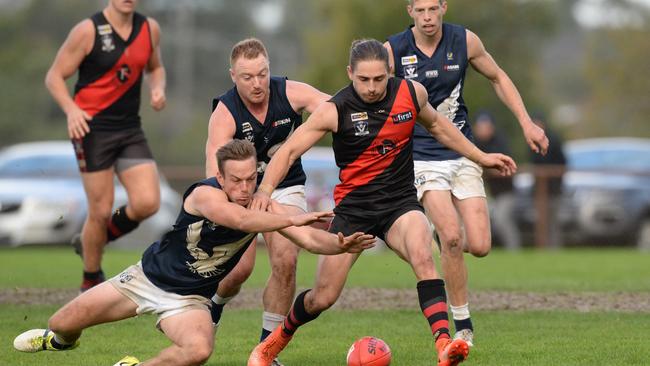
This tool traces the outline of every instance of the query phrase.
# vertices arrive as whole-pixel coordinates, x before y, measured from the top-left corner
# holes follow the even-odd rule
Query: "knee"
[[[112,208],[110,202],[105,204],[96,204],[89,206],[89,209],[87,217],[89,221],[95,221],[104,224],[109,220],[112,214]]]
[[[159,197],[150,197],[142,200],[134,201],[132,205],[133,212],[135,217],[130,218],[135,221],[141,221],[153,215],[159,210],[160,206],[160,201]]]
[[[272,269],[272,275],[284,283],[290,283],[294,282],[296,277],[297,259],[297,255],[287,254],[275,258],[273,261],[271,271]]]
[[[323,292],[319,292],[317,293],[313,293],[305,298],[305,306],[308,311],[313,313],[317,312],[321,312],[326,310],[333,306],[336,302],[338,298],[338,294]]]
[[[463,244],[462,240],[463,236],[460,230],[456,231],[454,231],[444,233],[440,233],[440,238],[442,242],[441,245],[443,249],[443,253],[447,252],[451,254],[462,254]]]
[[[479,258],[487,256],[490,252],[491,248],[491,239],[488,235],[487,237],[483,238],[477,243],[476,242],[472,243],[468,243],[468,252],[474,256]]]
[[[191,345],[186,349],[187,361],[187,365],[203,365],[210,357],[212,353],[213,349],[213,345],[206,340],[206,341],[197,342]]]

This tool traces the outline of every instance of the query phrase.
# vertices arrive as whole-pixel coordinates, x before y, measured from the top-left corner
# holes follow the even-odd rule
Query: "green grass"
[[[466,365],[643,365],[650,359],[650,349],[647,345],[647,331],[650,327],[650,312],[634,314],[609,312],[584,313],[567,311],[499,312],[475,311],[473,317],[477,330],[477,344]],[[470,289],[477,290],[556,292],[572,291],[607,292],[650,292],[650,255],[630,250],[598,249],[573,250],[552,252],[526,251],[519,253],[495,251],[485,259],[467,258],[470,271]],[[318,320],[302,328],[282,356],[287,365],[332,366],[343,365],[348,346],[356,339],[370,334],[384,339],[393,349],[393,365],[402,366],[432,365],[434,350],[427,324],[415,305],[412,310],[378,311],[346,311],[334,309],[324,313]],[[83,335],[81,348],[67,352],[43,352],[36,354],[23,354],[12,350],[11,340],[20,332],[32,328],[45,326],[48,318],[58,307],[52,305],[0,305],[2,324],[0,328],[0,365],[111,365],[128,353],[143,359],[151,357],[169,344],[168,340],[154,328],[155,317],[144,316],[88,329]],[[80,261],[69,248],[26,247],[15,249],[0,249],[0,289],[23,287],[75,288],[80,280]],[[217,338],[215,351],[207,365],[243,365],[259,336],[261,310],[236,310],[227,308]],[[414,281],[410,268],[389,251],[374,255],[364,255],[354,267],[348,285],[357,287],[414,288]],[[104,263],[106,272],[112,275],[139,259],[140,251],[107,250]],[[303,254],[299,263],[298,287],[308,287],[312,284],[317,257]],[[255,271],[246,287],[261,289],[269,272],[269,265],[264,252],[260,250]]]
[[[478,345],[473,350],[466,365],[643,365],[650,359],[650,349],[647,345],[647,331],[650,327],[650,317],[646,315],[607,313],[541,312],[481,312],[474,315],[481,330]],[[332,311],[324,313],[318,320],[302,328],[282,355],[282,360],[289,365],[331,366],[343,365],[348,348],[354,340],[368,334],[384,339],[393,350],[393,365],[402,366],[432,365],[434,352],[432,340],[425,321],[416,309],[396,311]],[[111,365],[128,353],[143,359],[153,356],[161,349],[169,345],[167,339],[154,328],[155,317],[146,316],[91,328],[84,333],[80,348],[66,352],[43,352],[35,354],[26,354],[13,351],[10,340],[20,331],[45,324],[47,317],[56,308],[49,306],[18,307],[14,306],[0,306],[4,325],[0,331],[0,338],[4,340],[0,346],[0,365]],[[244,364],[259,335],[260,310],[226,311],[217,338],[215,350],[207,365],[240,366]]]
[[[470,289],[477,290],[537,291],[621,291],[650,292],[650,254],[629,250],[601,249],[574,250],[542,251],[529,250],[518,253],[512,253],[496,250],[487,257],[479,259],[466,256],[470,274]],[[71,288],[78,286],[81,275],[81,262],[69,247],[43,248],[24,247],[16,249],[0,249],[0,288],[26,287]],[[414,288],[415,280],[409,266],[388,250],[378,254],[364,254],[354,266],[347,286],[357,287]],[[113,275],[139,260],[142,251],[109,250],[104,257],[104,270],[109,275]],[[313,284],[317,256],[305,254],[299,259],[298,287],[309,287]],[[248,288],[263,288],[269,272],[269,264],[264,251],[259,251],[255,271],[246,284]],[[52,275],[54,268],[57,275]]]

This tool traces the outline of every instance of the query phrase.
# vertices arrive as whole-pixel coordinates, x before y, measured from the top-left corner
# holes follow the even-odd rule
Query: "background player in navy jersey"
[[[461,26],[444,23],[442,18],[447,9],[447,0],[409,0],[407,11],[414,21],[415,26],[409,26],[406,31],[390,36],[385,44],[389,51],[391,68],[396,76],[418,81],[427,88],[431,105],[453,122],[468,139],[473,140],[467,111],[462,94],[466,70],[469,64],[491,82],[499,98],[512,112],[518,120],[527,143],[533,151],[545,154],[550,143],[542,130],[531,121],[518,91],[512,81],[488,53],[477,35]],[[423,204],[438,235],[441,247],[441,261],[456,330],[456,337],[463,337],[471,346],[473,341],[473,329],[469,312],[467,282],[467,270],[462,253],[467,251],[478,257],[486,256],[491,248],[491,234],[481,168],[445,146],[417,125],[414,136],[415,180],[419,199]]]
[[[330,97],[307,84],[271,76],[267,51],[261,41],[251,38],[238,42],[232,49],[230,61],[230,74],[235,86],[213,100],[213,112],[210,119],[206,151],[206,176],[214,176],[217,165],[214,152],[221,146],[234,138],[250,140],[256,146],[258,162],[258,182],[262,179],[266,166],[275,152],[302,122],[303,111],[311,113],[323,102]],[[281,323],[291,304],[295,291],[296,263],[299,249],[280,234],[271,232],[264,235],[270,258],[272,271],[263,294],[264,309],[261,340]],[[284,206],[286,211],[296,214],[307,211],[304,191],[305,175],[299,158],[292,165],[287,175],[272,194],[273,199]],[[255,259],[255,246],[253,244],[233,272],[222,282],[214,299],[213,315],[218,323],[224,304],[238,293],[241,285],[251,273]]]
[[[347,251],[358,252],[373,246],[375,240],[372,235],[355,233],[347,237],[308,227],[296,228],[333,215],[329,212],[282,214],[246,209],[256,188],[256,151],[250,143],[242,140],[233,140],[218,150],[219,164],[217,175],[190,186],[184,195],[183,206],[173,228],[144,252],[141,261],[109,280],[82,294],[64,306],[49,319],[48,329],[34,329],[23,333],[14,340],[14,347],[23,352],[54,351],[76,348],[83,330],[94,325],[125,319],[144,313],[152,313],[158,316],[157,326],[174,343],[152,359],[141,364],[134,357],[128,356],[118,365],[202,365],[209,357],[214,347],[214,333],[209,309],[211,296],[218,284],[237,263],[258,232],[278,230],[306,249],[315,253],[334,254]],[[282,206],[272,203],[271,212],[284,212]]]
[[[428,131],[446,145],[480,165],[497,168],[504,174],[510,175],[517,169],[513,160],[503,154],[485,154],[464,137],[447,118],[437,113],[428,102],[426,89],[419,83],[397,78],[389,78],[388,51],[376,40],[354,41],[351,48],[348,75],[352,83],[319,107],[276,153],[270,162],[251,207],[265,207],[271,193],[287,173],[289,166],[328,132],[332,133],[336,163],[340,169],[341,183],[336,186],[334,194],[336,205],[330,231],[346,233],[361,231],[381,237],[395,253],[411,265],[418,282],[417,289],[421,310],[428,321],[438,350],[438,366],[455,365],[463,361],[469,352],[468,345],[461,339],[451,342],[449,334],[444,282],[437,273],[432,256],[431,232],[422,208],[418,202],[414,185],[412,146],[413,129],[417,119]],[[298,295],[284,323],[252,351],[248,366],[267,366],[288,343],[298,327],[312,320],[336,302],[344,286],[348,272],[358,257],[358,253],[321,257],[315,287]]]
[[[80,289],[84,291],[104,280],[101,264],[103,247],[109,240],[113,240],[135,229],[141,221],[155,213],[160,205],[159,179],[156,166],[141,127],[139,112],[141,83],[143,71],[148,73],[152,108],[158,111],[165,107],[165,73],[160,54],[160,27],[156,21],[135,12],[137,0],[110,0],[106,8],[75,26],[60,49],[45,79],[47,88],[66,115],[68,132],[76,154],[88,202],[88,213],[80,238],[83,255],[84,278]],[[114,197],[114,173],[118,176],[128,195],[128,204],[111,213]],[[78,71],[79,76],[72,99],[64,81]]]

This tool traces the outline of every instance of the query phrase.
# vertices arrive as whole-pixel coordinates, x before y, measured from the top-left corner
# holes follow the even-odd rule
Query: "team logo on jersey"
[[[416,187],[420,186],[426,182],[426,177],[424,175],[421,175],[417,176],[414,183]]]
[[[356,113],[352,113],[351,116],[351,121],[354,122],[365,120],[369,119],[368,118],[368,116],[367,112],[360,112]]]
[[[460,66],[457,64],[453,65],[444,65],[443,69],[446,71],[458,71],[460,70]]]
[[[250,122],[243,122],[242,125],[242,132],[245,136],[245,139],[250,142],[253,142],[254,140],[253,130],[252,126]]]
[[[290,118],[287,118],[279,120],[273,122],[272,125],[274,127],[276,127],[284,125],[291,123],[291,119]]]
[[[413,115],[412,111],[409,111],[400,113],[391,116],[394,124],[398,124],[408,122],[412,120],[413,119]]]
[[[402,65],[410,65],[418,63],[417,56],[415,55],[408,55],[410,56],[405,56],[401,58],[401,61]]]
[[[110,52],[116,48],[113,41],[112,33],[112,29],[110,25],[106,24],[97,26],[97,32],[100,36],[102,45],[102,51],[106,52]]]
[[[368,120],[361,120],[363,121],[358,121],[354,123],[355,135],[356,136],[365,136],[369,134],[368,124]]]
[[[129,78],[131,71],[128,65],[127,64],[123,64],[117,71],[117,78],[121,83],[125,83]]]
[[[415,78],[418,77],[417,68],[417,66],[415,65],[404,66],[404,77],[407,79]]]
[[[382,144],[377,146],[376,148],[377,152],[381,155],[385,155],[396,148],[397,146],[395,142],[391,140],[387,139],[386,139],[382,141]]]
[[[453,60],[453,52],[448,52],[446,56],[447,56],[447,60],[451,60],[449,61]]]
[[[425,77],[428,78],[436,78],[440,75],[439,74],[438,70],[428,70],[427,72],[426,70]]]

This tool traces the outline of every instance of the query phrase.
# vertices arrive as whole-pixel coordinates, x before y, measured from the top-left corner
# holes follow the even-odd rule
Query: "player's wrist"
[[[257,191],[263,193],[268,196],[270,196],[274,190],[273,186],[269,184],[263,183],[258,186]]]

